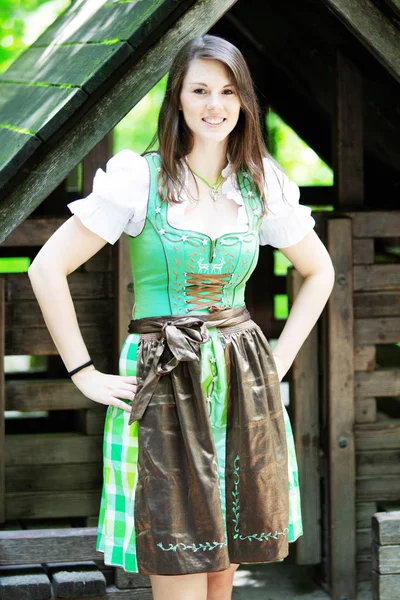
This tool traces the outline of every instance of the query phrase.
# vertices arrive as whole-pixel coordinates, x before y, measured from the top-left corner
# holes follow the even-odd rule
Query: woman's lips
[[[224,119],[220,122],[218,123],[211,123],[205,120],[205,118],[202,118],[202,121],[208,125],[210,127],[217,127],[223,124],[226,120],[226,118],[222,118]]]

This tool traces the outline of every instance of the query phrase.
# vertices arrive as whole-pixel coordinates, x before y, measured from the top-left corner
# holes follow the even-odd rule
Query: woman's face
[[[240,102],[235,84],[226,65],[220,61],[212,59],[196,59],[191,62],[182,84],[180,99],[180,104],[186,124],[192,132],[195,138],[206,140],[223,141],[235,127],[239,117],[240,109]]]

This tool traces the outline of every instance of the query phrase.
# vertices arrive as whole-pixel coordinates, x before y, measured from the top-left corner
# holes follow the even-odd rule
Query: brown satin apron
[[[130,321],[128,332],[140,334],[137,368],[138,388],[132,407],[129,424],[138,421],[139,440],[138,475],[134,504],[138,568],[140,573],[168,575],[226,570],[232,563],[273,562],[288,556],[288,524],[289,518],[287,445],[278,374],[270,346],[259,327],[251,319],[248,310],[245,306],[207,314],[145,318]],[[201,344],[206,344],[212,331],[220,336],[224,350],[228,383],[225,480],[226,484],[226,539],[221,506],[217,459],[205,394],[201,384]]]

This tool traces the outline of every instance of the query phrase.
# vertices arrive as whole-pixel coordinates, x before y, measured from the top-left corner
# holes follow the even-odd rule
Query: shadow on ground
[[[231,600],[330,600],[330,596],[325,592],[317,580],[316,570],[315,566],[308,566],[296,565],[290,555],[283,562],[260,565],[241,565],[235,574],[233,595]],[[369,582],[361,582],[358,588],[357,600],[372,600],[371,586]]]

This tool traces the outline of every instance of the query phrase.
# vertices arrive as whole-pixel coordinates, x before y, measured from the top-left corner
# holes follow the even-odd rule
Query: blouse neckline
[[[228,198],[234,200],[239,207],[237,217],[236,228],[226,233],[246,233],[249,229],[249,221],[242,194],[238,185],[236,174],[232,169],[232,164],[228,157],[228,164],[221,172],[225,180],[221,187],[221,191]],[[190,201],[186,191],[188,187],[189,171],[185,160],[181,160],[184,171],[184,187],[181,192],[180,197],[180,202],[175,204],[169,204],[167,208],[167,220],[170,225],[176,229],[180,229],[183,222],[185,209]],[[197,230],[196,233],[204,233]]]

